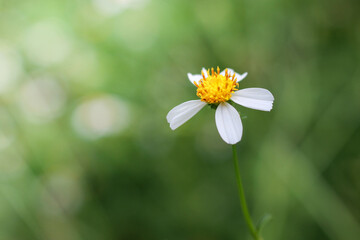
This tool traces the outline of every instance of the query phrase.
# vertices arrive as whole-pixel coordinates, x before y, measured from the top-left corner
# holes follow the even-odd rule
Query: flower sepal
[[[216,103],[210,104],[209,102],[208,106],[212,109],[216,110],[220,103]],[[233,101],[229,100],[226,102],[233,106],[236,106]]]
[[[207,105],[211,107],[209,108],[216,110],[219,104],[209,104]]]

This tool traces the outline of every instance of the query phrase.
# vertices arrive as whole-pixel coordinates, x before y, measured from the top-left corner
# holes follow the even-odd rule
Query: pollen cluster
[[[197,88],[197,95],[201,100],[210,104],[216,104],[227,101],[231,98],[231,94],[238,89],[235,88],[238,87],[238,83],[236,82],[235,73],[231,76],[226,68],[225,72],[225,76],[221,75],[219,67],[218,66],[216,72],[212,67],[210,75],[210,70],[207,70],[207,77],[204,76],[206,75],[202,72],[203,77],[198,83],[194,82],[194,83]]]

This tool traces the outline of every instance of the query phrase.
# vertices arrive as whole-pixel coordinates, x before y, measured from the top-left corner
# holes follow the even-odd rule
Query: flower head
[[[197,95],[201,100],[193,100],[185,102],[177,106],[170,111],[167,116],[167,120],[172,130],[174,130],[186,122],[204,107],[205,105],[210,104],[216,108],[215,117],[216,125],[220,135],[225,142],[229,144],[235,144],[241,140],[243,129],[239,113],[237,111],[232,105],[228,103],[229,100],[243,106],[254,109],[265,111],[271,111],[274,99],[273,95],[268,90],[261,88],[250,88],[238,90],[239,82],[247,76],[247,73],[239,74],[230,69],[226,69],[220,73],[219,67],[214,71],[213,67],[210,71],[203,68],[200,75],[193,75],[188,72],[188,78],[197,88]]]
[[[194,84],[197,88],[197,95],[201,100],[210,104],[216,104],[227,101],[231,98],[231,94],[237,90],[238,84],[234,73],[232,77],[226,68],[224,75],[220,74],[220,70],[218,66],[216,73],[212,67],[211,71],[211,75],[207,70],[207,78],[203,72],[202,75],[202,80],[201,78],[198,84],[195,80]]]

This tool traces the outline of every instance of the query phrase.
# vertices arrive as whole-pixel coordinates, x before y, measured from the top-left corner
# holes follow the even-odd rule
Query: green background
[[[270,113],[238,107],[244,126],[243,140],[237,145],[240,168],[251,214],[256,221],[265,213],[271,213],[274,219],[264,228],[264,240],[303,239],[353,240],[360,238],[360,26],[360,3],[356,0],[335,1],[235,0],[210,1],[160,0],[0,0],[0,240],[89,240],[102,239],[139,240],[143,239],[182,240],[250,239],[239,205],[230,146],[222,142],[215,125],[214,111],[207,107],[176,131],[170,129],[165,117],[169,110],[183,102],[197,98],[195,87],[187,80],[187,73],[199,74],[202,67],[229,67],[240,73],[249,72],[248,76],[240,83],[240,88],[257,87],[269,89],[275,97],[274,108]]]

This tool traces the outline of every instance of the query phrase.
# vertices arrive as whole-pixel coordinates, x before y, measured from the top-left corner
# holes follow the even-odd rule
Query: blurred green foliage
[[[248,77],[240,83],[240,88],[261,87],[271,90],[275,97],[274,110],[268,113],[238,107],[243,119],[244,137],[238,146],[240,166],[253,219],[258,219],[266,212],[273,214],[273,220],[264,230],[265,240],[291,239],[296,240],[310,239],[351,240],[360,238],[360,80],[360,5],[358,0],[332,1],[300,1],[170,0],[0,0],[0,239],[13,240],[68,240],[117,239],[130,240],[153,239],[174,240],[249,239],[249,235],[240,211],[230,147],[221,140],[216,129],[213,109],[205,109],[176,131],[171,131],[165,119],[167,112],[179,103],[196,98],[194,88],[187,79],[186,72],[199,73],[202,67],[230,67],[241,73],[248,72]]]

